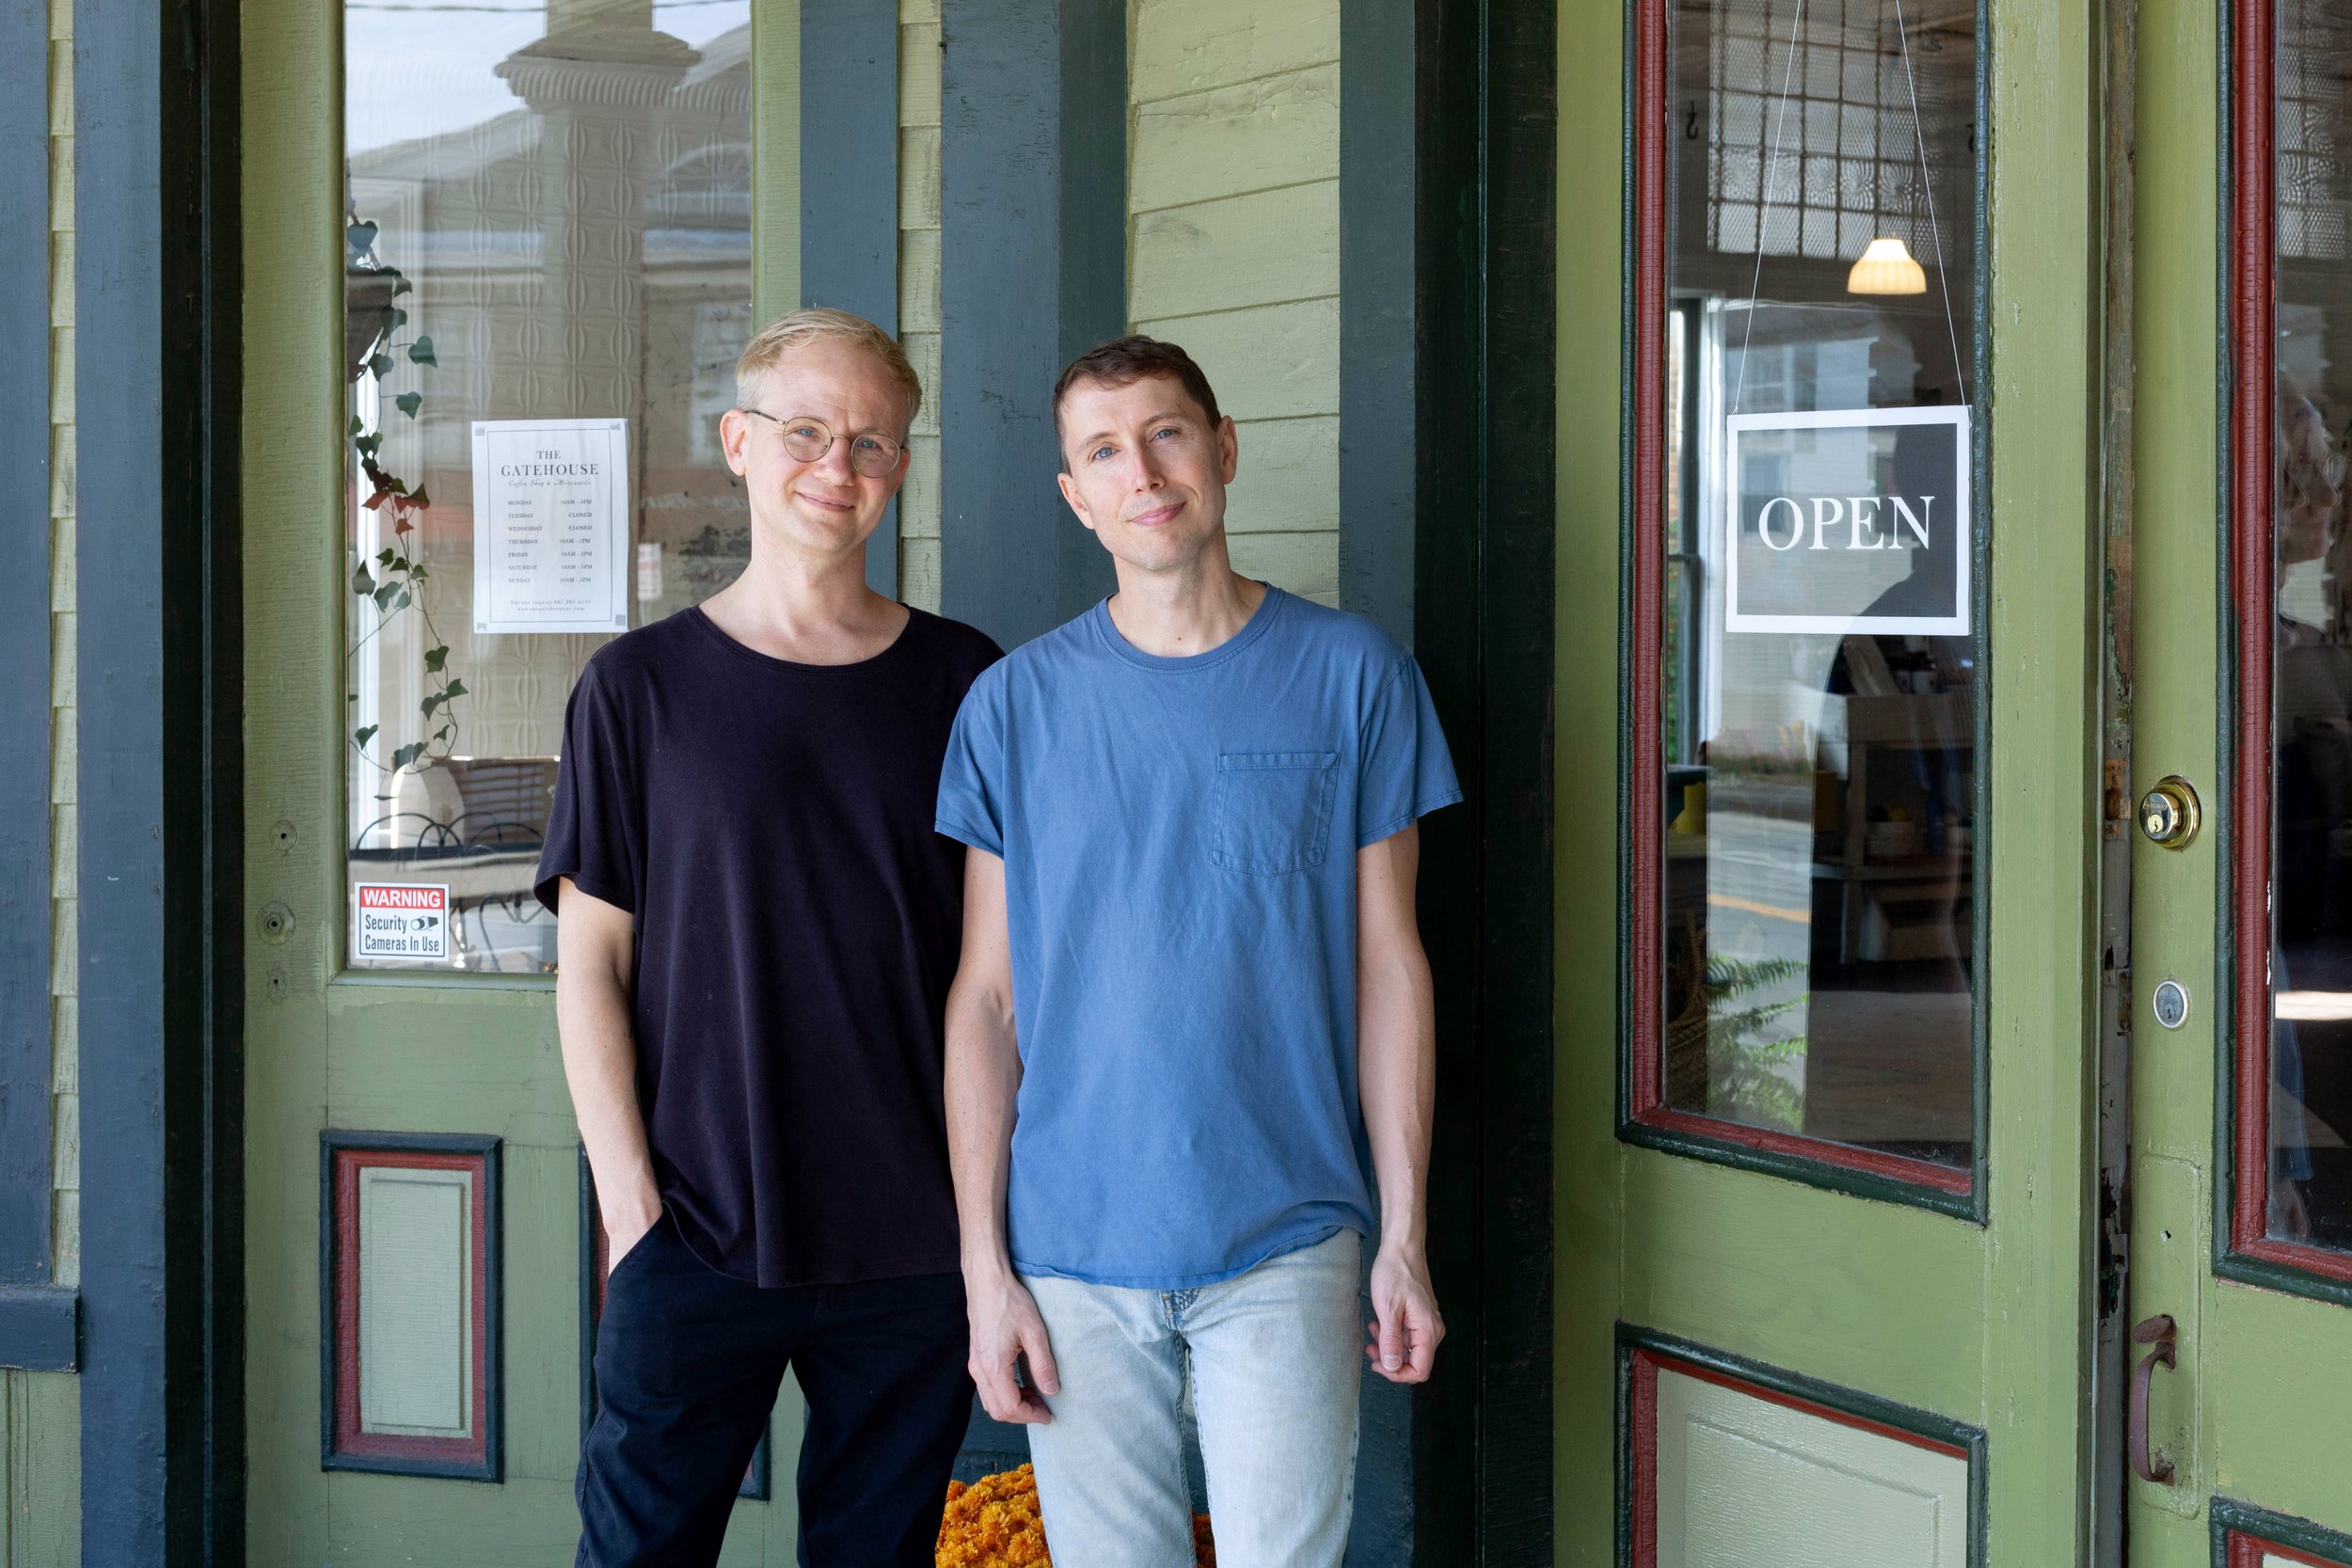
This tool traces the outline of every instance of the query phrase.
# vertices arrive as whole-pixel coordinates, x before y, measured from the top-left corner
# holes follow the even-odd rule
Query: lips
[[[836,500],[804,491],[795,492],[798,499],[824,510],[846,513],[854,511],[854,502],[846,500]]]
[[[1172,520],[1183,509],[1183,504],[1178,501],[1134,515],[1125,520],[1132,526],[1149,528],[1161,526]]]

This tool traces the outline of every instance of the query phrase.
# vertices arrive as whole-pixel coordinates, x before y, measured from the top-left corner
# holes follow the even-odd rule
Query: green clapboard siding
[[[912,429],[910,468],[898,497],[899,591],[905,602],[936,613],[941,602],[941,495],[939,482],[939,371],[942,339],[941,277],[941,27],[939,0],[899,0],[899,336],[924,385],[925,401]]]
[[[50,300],[51,381],[49,410],[51,477],[47,568],[51,584],[52,1065],[48,1090],[52,1101],[53,1278],[62,1286],[79,1284],[79,1111],[76,1015],[77,936],[75,785],[75,465],[74,390],[72,7],[70,0],[49,0]],[[80,1384],[74,1373],[0,1370],[0,1483],[7,1497],[0,1561],[8,1568],[72,1568],[81,1557]]]
[[[2090,1308],[2093,954],[2095,517],[2089,411],[2094,407],[2089,11],[1993,0],[1990,195],[1993,384],[1978,401],[1992,421],[1991,972],[1982,992],[1991,1051],[1989,1223],[1985,1226],[1619,1144],[1614,1132],[1620,1022],[1619,570],[1622,525],[1625,13],[1563,6],[1560,31],[1559,373],[1556,712],[1557,1057],[1555,1453],[1558,1561],[1598,1568],[1614,1561],[1614,1324],[1620,1317],[1985,1428],[1990,1446],[1988,1563],[2030,1568],[2072,1561],[2089,1495],[2077,1460],[2087,1444],[2084,1345]]]
[[[1270,7],[1233,0],[1140,0],[1131,11],[1128,315],[1136,329],[1183,344],[1200,363],[1241,433],[1240,474],[1231,490],[1228,521],[1236,568],[1327,604],[1337,603],[1339,348],[1339,8],[1336,0],[1290,0]]]

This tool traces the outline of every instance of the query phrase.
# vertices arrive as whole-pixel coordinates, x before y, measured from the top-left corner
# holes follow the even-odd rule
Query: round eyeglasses
[[[753,407],[739,411],[777,424],[786,451],[797,462],[813,463],[823,459],[835,441],[846,439],[850,442],[849,460],[853,470],[866,477],[886,478],[898,466],[904,449],[899,442],[876,431],[846,436],[835,436],[822,421],[809,418],[796,418],[787,420]]]

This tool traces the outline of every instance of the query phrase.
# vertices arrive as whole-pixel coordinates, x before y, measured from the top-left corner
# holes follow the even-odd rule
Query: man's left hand
[[[1371,1296],[1377,1318],[1367,1325],[1369,1339],[1364,1352],[1377,1374],[1395,1384],[1424,1383],[1431,1374],[1435,1354],[1446,1332],[1428,1278],[1425,1257],[1384,1246],[1378,1252],[1371,1275]]]

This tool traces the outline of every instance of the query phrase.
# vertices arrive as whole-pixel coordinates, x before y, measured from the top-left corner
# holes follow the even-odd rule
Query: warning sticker
[[[446,960],[449,956],[447,885],[361,882],[354,884],[356,905],[353,958],[362,959]]]

